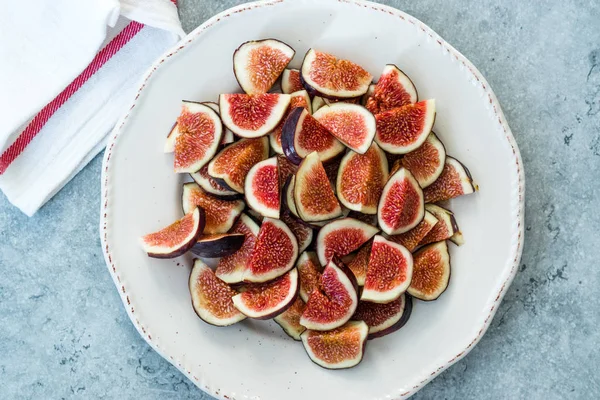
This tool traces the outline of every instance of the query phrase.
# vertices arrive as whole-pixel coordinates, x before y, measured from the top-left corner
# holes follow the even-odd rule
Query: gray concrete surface
[[[528,1],[456,0],[444,1],[423,0],[417,1],[386,1],[424,21],[470,59],[488,79],[497,94],[519,144],[524,159],[528,187],[526,205],[526,243],[520,270],[489,330],[478,346],[466,357],[419,392],[415,399],[600,399],[600,296],[599,236],[600,214],[597,210],[600,188],[600,6],[597,0]],[[99,181],[101,162],[100,155],[32,219],[20,214],[0,194],[0,399],[106,398],[111,399],[210,399],[145,344],[129,321],[104,264],[98,239]],[[213,14],[239,2],[180,0],[182,20],[188,32]]]

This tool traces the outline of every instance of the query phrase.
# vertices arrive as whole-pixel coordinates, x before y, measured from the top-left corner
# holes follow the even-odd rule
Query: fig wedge
[[[300,335],[307,329],[298,323],[305,308],[305,303],[301,298],[296,298],[295,302],[285,311],[274,318],[274,320],[277,324],[281,326],[285,333],[293,339],[297,341],[301,341]]]
[[[361,296],[361,301],[368,301],[376,303],[388,303],[397,299],[405,292],[410,285],[413,273],[413,258],[410,252],[403,246],[385,239],[383,236],[377,235],[374,239],[366,275],[365,282]]]
[[[350,218],[345,218],[333,221],[320,228],[316,241],[317,254],[321,265],[326,265],[335,255],[342,257],[356,250],[374,236],[376,235],[379,229],[358,220]]]
[[[201,235],[191,249],[192,253],[199,257],[208,258],[217,258],[231,255],[241,248],[245,237],[243,234],[232,233],[226,234],[219,234]]]
[[[224,282],[215,276],[214,272],[200,259],[196,259],[190,275],[188,284],[191,296],[193,309],[202,320],[209,324],[217,326],[228,326],[236,323],[246,318],[246,316],[238,311],[233,304],[232,298],[237,292],[231,288]]]
[[[436,114],[435,109],[435,100],[431,99],[408,105],[392,109],[379,113],[375,116],[377,128],[375,136],[375,140],[385,152],[396,154],[405,154],[415,150],[423,144],[431,132],[435,119]]]
[[[293,268],[298,255],[298,246],[297,241],[294,235],[284,222],[276,219],[268,218],[264,218],[261,226],[248,268],[244,276],[244,281],[259,283],[268,281],[276,278],[284,274]]]
[[[334,329],[344,324],[351,318],[355,311],[358,303],[357,286],[356,281],[351,271],[350,272],[337,257],[329,262],[323,271],[321,278],[321,282],[322,291],[318,289],[313,290],[309,297],[304,311],[300,319],[300,324],[309,329],[323,331]]]
[[[379,201],[385,185],[388,179],[388,164],[384,153],[374,141],[368,150],[363,154],[359,154],[353,151],[349,151],[342,159],[337,175],[336,190],[339,201],[348,209],[367,214],[376,214]]]
[[[168,144],[172,139],[174,142],[174,168],[176,173],[191,173],[197,171],[210,161],[210,160],[216,153],[222,137],[223,131],[223,125],[218,114],[209,107],[203,104],[194,102],[184,101],[182,104],[182,110],[179,116],[175,127],[168,139]]]
[[[360,103],[361,105],[366,106],[369,100],[372,96],[374,92],[376,85],[376,83],[372,83],[369,87],[366,93],[361,97],[361,101]]]
[[[230,201],[217,198],[207,193],[199,186],[195,183],[192,182],[183,184],[182,205],[184,214],[191,212],[197,206],[201,207],[205,210],[206,223],[203,230],[203,234],[211,234],[224,233],[228,232],[237,218],[238,218],[245,206],[243,200],[234,200]]]
[[[452,238],[459,230],[458,226],[453,213],[449,210],[434,204],[427,204],[425,207],[426,211],[432,214],[439,222],[429,231],[425,237],[420,240],[419,247],[430,243],[437,242]]]
[[[265,39],[245,42],[236,49],[233,55],[234,74],[241,88],[248,94],[263,94],[268,92],[275,83],[295,54],[295,50],[286,44],[276,39]]]
[[[369,148],[376,134],[376,117],[364,107],[360,105],[340,102],[322,107],[312,115],[334,136],[349,148],[360,154],[364,154]]]
[[[294,164],[300,164],[302,160],[313,151],[317,152],[321,161],[326,162],[338,156],[345,150],[345,146],[339,141],[323,126],[304,108],[296,108],[292,110],[284,124],[281,139],[281,146],[286,157]]]
[[[224,126],[223,127],[224,131],[223,132],[222,138],[220,144],[222,146],[226,145],[235,141],[234,135],[233,132]],[[220,116],[220,111],[219,104],[215,102],[209,101],[207,102],[203,102],[201,103],[209,107],[214,111]]]
[[[421,248],[413,255],[414,263],[412,280],[407,292],[412,296],[421,300],[428,301],[436,300],[447,288],[449,282],[451,270],[450,265],[450,257],[446,241],[440,241]]]
[[[401,161],[402,166],[411,172],[419,184],[423,189],[432,184],[441,174],[444,168],[446,157],[445,147],[435,134],[431,132],[424,143],[417,149],[409,153],[405,154]]]
[[[269,133],[280,123],[289,104],[291,99],[290,95],[273,93],[267,93],[254,95],[242,94],[221,94],[219,97],[219,104],[223,123],[235,134],[244,138],[255,138],[263,136]]]
[[[321,277],[323,270],[314,252],[303,252],[299,257],[296,263],[296,267],[298,271],[300,284],[299,295],[304,302],[307,302],[310,296],[313,291],[322,289],[321,282]]]
[[[227,283],[234,284],[242,282],[246,272],[249,268],[251,258],[260,228],[255,221],[246,214],[242,214],[236,222],[230,232],[233,234],[244,234],[244,240],[240,249],[231,255],[222,257],[218,263],[215,272],[216,276]]]
[[[351,98],[362,96],[367,90],[372,81],[372,75],[358,65],[348,60],[339,59],[331,54],[309,49],[304,58],[300,72],[300,78],[303,85],[310,94],[332,99]]]
[[[354,367],[362,361],[368,334],[368,327],[366,323],[362,321],[351,321],[341,327],[327,332],[307,330],[300,335],[305,349],[308,355],[313,362],[322,367],[328,369],[342,369]]]
[[[323,221],[338,217],[342,212],[341,208],[328,179],[326,172],[320,160],[317,152],[313,152],[306,156],[300,165],[296,175],[294,186],[294,202],[298,215],[305,221]]]
[[[420,243],[426,237],[428,233],[432,231],[438,223],[438,219],[431,213],[427,209],[427,204],[423,220],[415,227],[407,232],[401,234],[388,236],[388,239],[405,247],[411,252],[417,248]]]
[[[379,225],[384,232],[389,235],[395,235],[409,231],[420,223],[424,216],[424,204],[423,193],[417,182],[409,171],[404,168],[401,168],[391,176],[385,186],[382,193],[377,212]]]
[[[428,204],[447,200],[475,192],[473,180],[469,171],[463,164],[453,157],[447,156],[443,170],[440,176],[430,185],[424,191],[425,200]]]
[[[267,217],[279,219],[280,213],[280,193],[277,157],[273,157],[256,164],[251,168],[246,177],[245,182],[245,189],[244,189],[247,205],[261,215]]]
[[[281,87],[283,94],[290,94],[304,89],[304,88],[300,80],[300,73],[298,69],[286,69],[282,72]]]
[[[252,166],[259,162],[268,158],[269,150],[269,145],[267,137],[253,139],[243,139],[229,145],[219,152],[215,157],[208,165],[208,174],[215,179],[221,185],[239,193],[244,193],[244,187],[245,179]]]
[[[208,174],[208,164],[201,168],[198,172],[192,173],[190,175],[195,182],[203,189],[208,193],[220,198],[227,199],[235,199],[241,196],[240,194],[227,188],[222,185]]]
[[[236,295],[232,298],[235,307],[242,313],[248,317],[255,319],[270,319],[284,312],[293,304],[297,297],[299,285],[297,269],[293,269],[283,275],[269,282],[250,285],[246,287],[244,291]]]
[[[366,244],[362,246],[356,254],[356,256],[352,258],[352,260],[347,263],[348,268],[352,271],[357,281],[358,286],[364,286],[365,283],[366,273],[370,256],[372,244],[371,242],[367,242]]]
[[[149,257],[158,258],[175,258],[185,253],[191,248],[202,233],[206,222],[204,210],[200,208],[195,207],[181,219],[158,231],[144,236],[139,239],[142,247]]]
[[[363,301],[360,301],[353,319],[354,320],[364,321],[369,327],[369,331],[368,340],[384,336],[396,331],[405,325],[411,315],[412,309],[412,297],[404,293],[398,299],[386,304],[382,304]]]
[[[310,98],[305,90],[302,90],[297,92],[290,94],[291,97],[289,106],[284,116],[279,123],[269,135],[269,139],[271,147],[275,153],[284,154],[282,146],[282,137],[284,126],[292,111],[297,108],[301,108],[306,109],[308,113],[311,113],[311,102]]]
[[[297,172],[298,166],[292,163],[283,155],[277,155],[278,164],[279,170],[279,178],[280,186],[283,188],[289,177],[292,176]]]
[[[390,109],[416,103],[418,97],[416,88],[412,82],[396,65],[390,64],[385,66],[378,82],[374,89],[373,94],[367,102],[366,107],[374,114],[376,114]]]
[[[296,238],[298,243],[299,253],[303,252],[312,242],[313,238],[313,229],[301,222],[295,217],[292,214],[287,208],[281,212],[280,218],[290,229]]]

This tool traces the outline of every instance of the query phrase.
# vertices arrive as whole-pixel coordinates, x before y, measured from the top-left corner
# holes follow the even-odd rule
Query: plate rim
[[[397,391],[385,398],[402,399],[410,397],[443,371],[467,355],[485,334],[508,288],[516,275],[523,250],[524,228],[524,213],[525,177],[523,163],[518,146],[495,95],[485,78],[469,60],[424,23],[412,16],[393,7],[364,0],[326,0],[332,3],[345,3],[393,15],[419,29],[450,55],[463,65],[472,76],[474,84],[480,85],[491,106],[498,123],[502,129],[513,153],[513,160],[517,169],[516,194],[511,195],[519,197],[511,212],[517,227],[511,238],[510,257],[512,261],[510,268],[506,267],[499,278],[501,283],[497,289],[497,296],[493,300],[485,304],[485,308],[489,308],[488,314],[479,330],[464,349],[449,360],[443,363],[433,370],[422,372],[417,376],[416,383],[406,392]],[[206,376],[196,376],[194,372],[184,367],[182,361],[172,357],[166,347],[161,347],[152,337],[150,333],[151,329],[141,322],[134,312],[134,301],[128,293],[120,278],[118,270],[110,251],[108,220],[110,212],[110,188],[109,177],[111,157],[118,139],[127,124],[129,116],[138,103],[138,99],[156,70],[166,61],[185,48],[209,28],[233,15],[258,8],[266,7],[294,0],[268,0],[245,3],[225,10],[210,18],[191,32],[183,39],[157,59],[142,77],[134,96],[110,133],[103,159],[101,175],[101,203],[99,232],[105,262],[118,291],[129,318],[142,338],[162,357],[172,364],[204,392],[220,399],[235,400],[233,396],[229,395],[226,390],[210,387],[207,383]]]

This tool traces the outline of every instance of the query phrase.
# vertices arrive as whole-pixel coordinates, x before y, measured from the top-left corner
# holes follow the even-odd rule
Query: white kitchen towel
[[[155,59],[184,35],[178,16],[175,2],[171,0],[32,0],[28,2],[10,2],[0,6],[0,114],[0,188],[11,202],[30,217],[103,149],[107,135],[114,125],[127,101],[132,98],[135,88],[141,77]]]

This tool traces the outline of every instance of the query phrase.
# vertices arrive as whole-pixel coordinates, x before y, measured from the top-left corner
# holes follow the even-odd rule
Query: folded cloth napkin
[[[0,130],[0,187],[10,202],[30,216],[55,194],[104,148],[107,135],[115,124],[126,102],[130,100],[142,75],[156,58],[185,35],[181,27],[174,0],[31,0],[26,3],[15,1],[4,4],[0,13]]]

